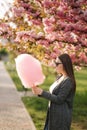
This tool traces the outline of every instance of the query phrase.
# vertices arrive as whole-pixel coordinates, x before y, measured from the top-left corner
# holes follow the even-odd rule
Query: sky
[[[5,13],[9,8],[11,5],[13,1],[14,0],[0,0],[0,18],[3,18]]]
[[[5,13],[6,13],[7,10],[8,12],[9,7],[12,5],[13,1],[14,0],[0,0],[0,19],[2,19],[3,18]],[[7,42],[5,39],[0,39],[0,43],[4,43],[3,44]]]

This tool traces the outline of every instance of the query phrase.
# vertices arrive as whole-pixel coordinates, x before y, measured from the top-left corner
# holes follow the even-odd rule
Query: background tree
[[[8,48],[13,51],[13,50],[17,52],[16,54],[23,53],[28,53],[32,54],[43,62],[48,63],[50,63],[47,61],[52,61],[52,59],[54,59],[59,55],[62,53],[69,53],[72,59],[74,64],[79,65],[86,65],[87,63],[87,1],[85,0],[34,0],[14,0],[14,4],[6,14],[4,19],[0,21],[0,35],[8,39],[9,44],[6,44],[7,48]],[[9,46],[10,43],[10,48]]]

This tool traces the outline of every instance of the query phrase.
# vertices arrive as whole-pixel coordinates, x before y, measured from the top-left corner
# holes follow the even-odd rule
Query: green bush
[[[0,56],[5,55],[7,55],[8,54],[6,49],[5,48],[1,48],[3,49],[0,49]]]

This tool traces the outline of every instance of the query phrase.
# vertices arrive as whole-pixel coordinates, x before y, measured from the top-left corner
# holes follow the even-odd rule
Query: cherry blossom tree
[[[8,46],[9,49],[14,50],[17,52],[22,53],[30,53],[32,54],[43,62],[50,63],[47,61],[51,61],[53,60],[59,55],[63,53],[67,53],[71,55],[72,60],[75,65],[86,65],[87,63],[87,0],[15,0],[14,5],[6,14],[4,19],[0,21],[0,35],[8,39],[9,42],[11,42],[11,47]]]

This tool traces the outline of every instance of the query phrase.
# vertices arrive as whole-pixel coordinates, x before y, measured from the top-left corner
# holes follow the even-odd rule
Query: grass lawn
[[[15,71],[15,66],[14,62],[6,62],[5,64],[6,68],[8,71],[12,79],[16,86],[18,91],[24,91],[25,89],[22,84],[19,78],[16,70]]]
[[[74,102],[73,117],[72,127],[71,130],[87,130],[87,68],[82,68],[82,70],[75,72],[75,75],[77,83],[77,89],[75,98]],[[37,130],[43,130],[46,114],[48,103],[49,102],[45,99],[36,97],[23,97],[22,99],[25,105],[25,106],[30,114],[36,126]],[[48,90],[50,85],[51,85],[51,83],[55,80],[55,76],[52,74],[54,73],[49,71],[50,70],[45,70],[44,71],[44,72],[47,77],[43,85],[41,85],[41,88],[45,89],[43,90]],[[16,85],[19,91],[20,90],[24,90],[24,89],[19,79],[15,70],[15,68],[14,66],[12,71],[12,69],[10,70],[11,67],[8,67],[8,65],[6,65],[8,70],[10,73],[12,78]],[[49,73],[49,75],[47,75],[47,72],[48,71]]]

